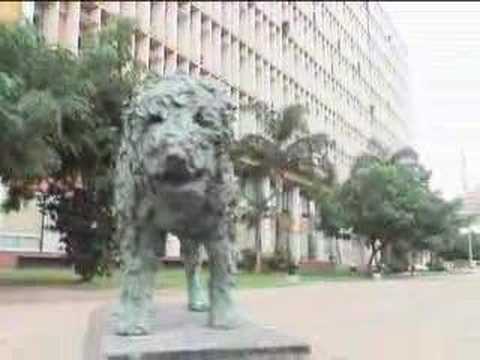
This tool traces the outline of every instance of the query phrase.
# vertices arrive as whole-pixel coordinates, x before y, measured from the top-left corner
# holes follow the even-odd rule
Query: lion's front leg
[[[120,335],[144,335],[151,332],[154,308],[153,303],[154,282],[159,260],[155,252],[155,241],[165,241],[157,237],[164,237],[165,233],[156,233],[154,229],[146,225],[142,226],[134,226],[132,223],[132,233],[129,239],[125,242],[123,250],[124,262],[122,285],[120,303],[119,307],[116,313],[116,333]]]
[[[182,239],[181,244],[181,250],[183,258],[187,282],[188,300],[188,306],[189,310],[202,312],[209,310],[209,305],[205,290],[201,280],[201,265],[200,242],[189,239]]]
[[[209,268],[210,272],[209,291],[210,303],[209,324],[211,327],[228,329],[237,327],[241,324],[242,320],[235,305],[232,294],[232,290],[234,286],[231,263],[232,259],[232,243],[230,239],[226,221],[212,238],[206,239],[205,244],[209,259]]]

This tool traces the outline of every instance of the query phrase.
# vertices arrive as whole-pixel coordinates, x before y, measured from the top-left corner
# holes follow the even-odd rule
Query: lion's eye
[[[164,119],[160,114],[151,114],[149,117],[149,122],[154,123],[161,123],[165,120]]]
[[[200,112],[197,112],[194,116],[194,122],[195,122],[200,125],[204,125],[204,123],[202,115]]]
[[[194,122],[203,128],[214,129],[215,129],[215,124],[212,120],[207,117],[206,117],[200,112],[198,112],[194,115],[193,120]]]

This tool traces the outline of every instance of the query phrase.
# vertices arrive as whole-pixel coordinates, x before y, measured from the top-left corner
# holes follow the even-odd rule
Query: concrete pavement
[[[273,326],[285,333],[305,338],[312,343],[314,354],[312,359],[325,360],[424,360],[458,360],[477,359],[480,355],[480,275],[454,275],[448,276],[417,277],[405,279],[357,282],[326,282],[296,287],[237,291],[238,300],[257,322]],[[80,360],[81,347],[89,313],[95,308],[115,298],[116,292],[97,292],[27,288],[23,289],[0,288],[0,360]],[[163,292],[158,294],[159,303],[184,301],[183,292]]]

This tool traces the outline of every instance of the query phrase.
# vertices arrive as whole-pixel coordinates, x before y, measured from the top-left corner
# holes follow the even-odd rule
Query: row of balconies
[[[294,79],[286,79],[277,72],[277,76],[270,77],[270,81],[266,81],[268,72],[272,70],[269,66],[263,66],[264,71],[262,70],[262,66],[260,66],[260,71],[257,72],[258,64],[259,63],[257,54],[250,52],[249,57],[249,65],[243,65],[244,72],[233,69],[231,64],[228,66],[228,62],[224,62],[225,58],[229,58],[227,49],[228,47],[222,46],[222,40],[226,37],[221,38],[222,34],[218,25],[214,27],[212,21],[212,36],[217,40],[215,51],[207,47],[201,49],[200,53],[209,54],[215,54],[214,58],[221,61],[211,66],[208,63],[204,64],[200,63],[196,69],[194,64],[193,70],[187,59],[189,57],[188,54],[175,53],[174,49],[163,48],[162,45],[153,46],[153,52],[156,53],[153,57],[148,54],[152,52],[150,48],[153,42],[146,37],[137,37],[137,52],[143,54],[139,57],[148,57],[148,59],[156,59],[156,57],[164,57],[165,62],[163,71],[169,72],[174,71],[175,67],[182,68],[188,72],[193,71],[198,73],[204,67],[214,73],[228,77],[228,68],[230,68],[231,75],[240,73],[240,78],[248,80],[247,84],[255,84],[248,89],[244,89],[253,96],[260,96],[265,93],[270,93],[268,84],[270,83],[270,90],[273,82],[272,79],[281,78],[275,83],[278,83],[276,92],[280,93],[281,84],[287,81],[295,88],[294,92],[289,93],[285,93],[284,98],[288,101],[295,97],[292,93],[295,93],[297,97],[304,96],[308,96],[310,92],[314,92],[312,88],[307,90],[302,88],[306,85],[299,80],[297,74],[293,74]],[[120,12],[124,14],[131,14],[138,9],[138,4],[130,3],[126,5],[122,4],[119,8]],[[323,99],[327,105],[332,108],[336,107],[336,94],[333,92],[327,92]],[[100,19],[100,24],[102,20],[102,15],[98,16],[98,13],[91,16],[95,9],[96,8],[92,7],[87,9],[91,18],[96,19]],[[142,18],[139,20],[141,24],[140,28],[145,30],[148,17],[143,13]],[[170,7],[170,5],[165,9],[167,20],[172,16],[171,12],[175,7]],[[153,16],[158,15],[159,9],[158,4],[151,8],[154,12]],[[259,79],[258,83],[263,87],[258,87],[255,80],[257,73],[259,74]],[[181,38],[182,38],[184,29],[180,26],[180,34],[175,34]],[[166,36],[169,39],[168,32],[170,32],[170,38],[174,37],[172,29],[168,30]],[[244,84],[240,84],[239,88],[247,88],[245,81]],[[245,71],[254,69],[253,73],[247,74]],[[308,78],[309,72],[305,71],[303,76]],[[232,78],[228,81],[238,86]],[[232,48],[236,47],[234,41],[232,40]],[[140,6],[145,6],[145,4],[141,4]],[[112,10],[111,6],[108,10]],[[181,25],[183,20],[179,22]],[[315,93],[319,93],[318,89]],[[155,10],[158,14],[155,15]],[[188,40],[183,42],[188,43]],[[332,77],[332,84],[334,81]],[[232,52],[235,53],[233,48]],[[162,51],[163,53],[159,55]],[[235,58],[239,57],[233,56]]]

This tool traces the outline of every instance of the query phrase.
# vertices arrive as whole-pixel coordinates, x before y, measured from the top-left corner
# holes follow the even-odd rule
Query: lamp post
[[[465,228],[461,229],[461,233],[467,236],[468,244],[468,255],[469,267],[472,268],[474,267],[473,254],[472,239],[474,231],[471,227],[467,227],[469,228]]]
[[[469,229],[468,236],[468,241],[469,259],[469,265],[472,269],[474,267],[473,256],[472,239],[473,233],[471,229]]]
[[[42,218],[41,219],[41,229],[39,245],[39,252],[43,252],[44,243],[45,223],[45,213],[44,209],[42,209],[41,214]],[[47,181],[46,180],[42,180],[38,187],[40,192],[44,194],[48,191],[49,185]],[[41,201],[45,201],[43,196]]]

